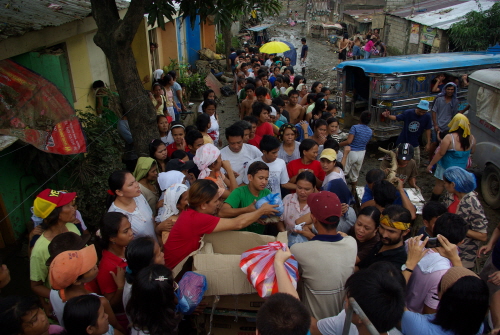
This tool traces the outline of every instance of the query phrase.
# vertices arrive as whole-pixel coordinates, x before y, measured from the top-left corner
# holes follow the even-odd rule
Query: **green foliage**
[[[203,23],[209,19],[216,24],[229,25],[237,20],[240,15],[248,15],[256,7],[262,16],[266,16],[280,13],[281,7],[280,0],[249,0],[245,1],[239,0],[162,0],[160,1],[151,1],[146,8],[146,13],[148,13],[148,24],[152,26],[157,22],[159,26],[163,29],[165,24],[164,15],[170,21],[175,14],[185,18],[189,16],[191,25],[194,26],[197,14],[199,15]],[[174,7],[174,3],[180,7],[178,13]]]
[[[202,96],[204,91],[208,89],[208,88],[205,82],[205,77],[199,73],[192,73],[194,74],[184,76],[177,79],[177,83],[185,85],[187,100],[189,101],[191,98],[200,97]]]
[[[79,155],[71,164],[69,168],[71,175],[66,188],[78,194],[77,202],[78,208],[82,214],[86,223],[95,226],[97,225],[101,217],[106,211],[105,203],[107,195],[108,183],[107,181],[110,174],[116,170],[123,169],[124,165],[121,158],[124,144],[115,126],[110,125],[109,121],[93,114],[88,106],[88,111],[78,113],[87,139],[87,153]]]
[[[232,47],[234,47],[236,49],[240,48],[240,41],[237,36],[233,36],[231,42]]]
[[[217,34],[216,39],[216,53],[219,54],[225,54],[226,52],[225,44],[224,42],[223,35],[221,34]]]
[[[490,9],[481,12],[473,11],[466,14],[463,21],[453,24],[449,30],[450,39],[457,48],[452,51],[483,51],[487,49],[489,45],[493,45],[500,42],[500,3],[496,2]]]

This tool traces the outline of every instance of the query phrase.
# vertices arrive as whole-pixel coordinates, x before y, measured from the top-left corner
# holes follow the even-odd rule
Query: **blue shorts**
[[[355,45],[353,47],[352,56],[361,56],[361,48],[359,46]]]

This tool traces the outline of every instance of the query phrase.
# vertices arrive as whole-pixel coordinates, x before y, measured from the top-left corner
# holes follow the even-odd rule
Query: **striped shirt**
[[[351,151],[362,151],[366,150],[366,146],[367,144],[370,140],[372,136],[372,131],[367,125],[359,124],[351,127],[349,134],[353,134],[355,136],[354,137],[351,144],[350,143]]]

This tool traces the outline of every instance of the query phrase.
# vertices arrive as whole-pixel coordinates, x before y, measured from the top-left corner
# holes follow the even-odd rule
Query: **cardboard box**
[[[202,245],[200,249],[184,259],[173,271],[175,277],[190,257],[193,257],[193,262],[192,271],[205,275],[207,279],[208,288],[204,296],[221,295],[249,294],[257,292],[252,285],[247,279],[246,274],[240,269],[239,265],[242,253],[257,246],[267,245],[267,243],[276,241],[287,242],[287,237],[286,232],[279,234],[277,238],[271,236],[255,234],[250,232],[230,231],[222,232],[205,235],[202,241]]]
[[[210,315],[207,315],[205,319],[205,329],[208,334],[209,330],[211,335],[256,335],[256,325],[255,320],[242,317],[227,316],[213,315],[212,326],[210,330]]]
[[[239,310],[254,311],[258,311],[259,309],[265,301],[264,299],[260,297],[257,293],[252,294],[226,295],[221,296],[219,301],[215,306],[216,309]],[[212,308],[215,296],[205,296],[202,302],[206,302],[208,304],[207,308]]]

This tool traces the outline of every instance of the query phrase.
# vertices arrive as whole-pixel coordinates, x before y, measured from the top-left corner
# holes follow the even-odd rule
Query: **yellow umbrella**
[[[277,41],[273,41],[267,43],[260,47],[260,49],[259,49],[261,53],[271,54],[278,53],[282,53],[291,49],[290,48],[287,44]]]

